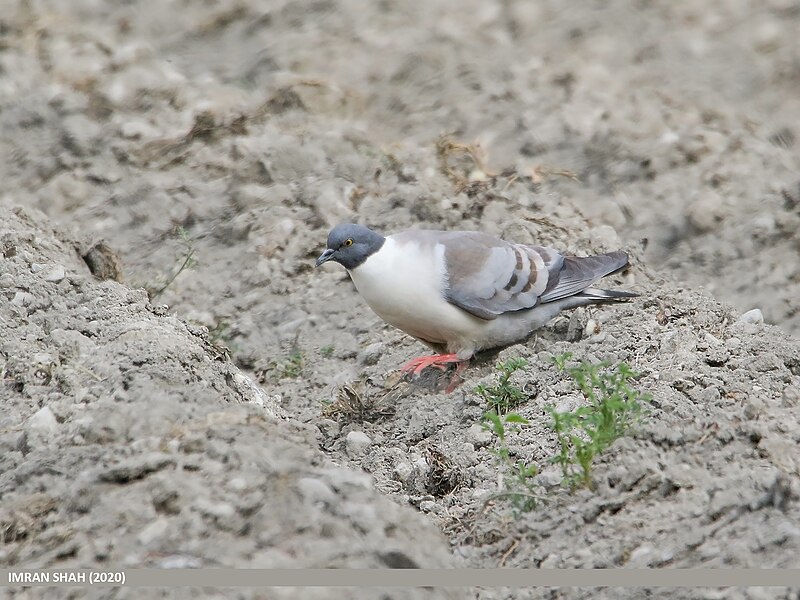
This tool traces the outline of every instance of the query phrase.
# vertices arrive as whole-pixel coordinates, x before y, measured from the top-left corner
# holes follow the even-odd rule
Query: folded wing
[[[438,242],[443,246],[448,279],[445,296],[449,302],[478,317],[489,320],[504,313],[532,308],[538,304],[555,301],[582,292],[599,279],[626,266],[629,257],[623,252],[615,252],[586,258],[565,257],[552,248],[509,243],[494,236],[477,232],[452,232],[442,235]]]

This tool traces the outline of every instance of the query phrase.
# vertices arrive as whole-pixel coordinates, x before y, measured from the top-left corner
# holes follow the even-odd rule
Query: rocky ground
[[[149,566],[800,567],[800,465],[798,461],[800,386],[800,193],[797,117],[800,106],[800,6],[787,0],[653,3],[466,2],[462,3],[260,2],[8,2],[0,15],[0,312],[0,445],[0,564],[35,566]],[[625,248],[634,267],[609,283],[642,294],[635,302],[566,314],[530,340],[479,360],[456,393],[442,394],[430,380],[400,382],[396,366],[425,349],[369,312],[340,268],[312,269],[331,225],[353,219],[387,232],[412,226],[475,229],[582,253]],[[574,408],[583,398],[550,359],[568,350],[576,361],[626,363],[641,374],[633,386],[653,399],[638,425],[597,460],[593,490],[570,491],[549,459],[558,450],[546,407]],[[539,465],[536,509],[521,513],[493,495],[511,485],[496,458],[497,440],[479,425],[486,405],[474,387],[497,382],[496,361],[527,359],[511,382],[525,393],[519,411],[531,424],[507,438],[512,458]],[[468,598],[601,597],[610,591],[482,590],[466,592]],[[703,590],[707,598],[797,598],[797,589]],[[455,591],[392,590],[388,597],[459,597]],[[653,591],[650,597],[696,597],[697,592]],[[759,307],[767,323],[741,313]]]

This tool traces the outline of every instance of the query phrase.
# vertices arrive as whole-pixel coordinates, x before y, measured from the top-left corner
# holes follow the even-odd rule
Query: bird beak
[[[335,250],[331,248],[327,248],[319,257],[316,262],[315,266],[318,267],[331,259],[335,251]]]

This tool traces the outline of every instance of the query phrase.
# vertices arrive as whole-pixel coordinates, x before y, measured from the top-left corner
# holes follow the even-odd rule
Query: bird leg
[[[454,391],[463,381],[462,373],[467,367],[469,363],[469,360],[464,360],[457,363],[455,372],[452,377],[445,391],[448,394]]]
[[[401,367],[401,371],[408,374],[417,375],[427,367],[433,367],[445,371],[448,365],[454,363],[458,363],[459,371],[463,370],[462,363],[466,366],[466,362],[458,358],[457,354],[437,354],[433,355],[418,357],[411,360]]]

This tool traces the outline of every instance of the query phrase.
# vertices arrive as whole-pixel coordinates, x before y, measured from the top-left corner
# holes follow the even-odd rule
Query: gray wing
[[[452,232],[441,235],[438,241],[444,248],[445,263],[448,279],[445,297],[451,303],[478,317],[489,320],[507,312],[532,308],[538,304],[558,300],[581,292],[602,277],[627,265],[627,255],[621,251],[587,258],[565,257],[551,248],[510,243],[490,235],[476,232]]]

